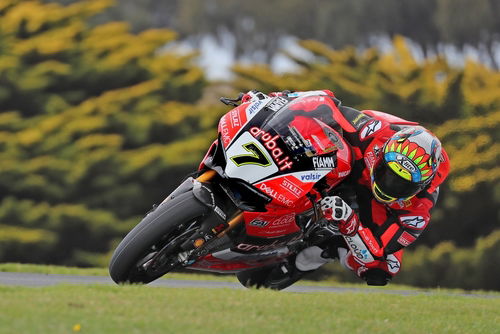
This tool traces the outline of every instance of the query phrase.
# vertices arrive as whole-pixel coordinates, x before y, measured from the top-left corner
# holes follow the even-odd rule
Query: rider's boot
[[[312,246],[304,249],[296,255],[291,256],[272,270],[266,281],[266,287],[273,289],[280,290],[285,289],[299,280],[309,273],[313,272],[323,265],[330,262],[339,257],[336,249],[327,246],[323,248],[319,246]]]
[[[265,287],[276,290],[281,290],[286,288],[293,284],[299,280],[306,275],[309,271],[302,271],[298,269],[295,264],[296,262],[296,255],[292,255],[286,259],[286,260],[275,267],[268,276],[264,285]]]
[[[328,249],[324,249],[318,246],[312,246],[302,250],[302,251],[298,253],[295,261],[295,265],[297,269],[304,272],[313,271],[325,264],[333,261],[334,257],[329,253]]]

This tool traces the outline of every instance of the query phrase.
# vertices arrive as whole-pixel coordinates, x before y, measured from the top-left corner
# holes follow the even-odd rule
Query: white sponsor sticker
[[[249,105],[246,110],[247,120],[250,119],[262,109],[269,100],[270,99],[266,99],[264,100],[259,100]]]
[[[271,110],[273,111],[277,111],[287,104],[288,102],[288,100],[282,97],[277,97],[269,103],[266,107]]]
[[[401,267],[399,260],[393,254],[389,254],[386,258],[387,268],[392,274],[396,274],[400,269],[400,265]]]
[[[318,157],[313,157],[312,159],[314,167],[314,168],[323,169],[331,169],[336,167],[336,158],[335,156],[331,156],[325,157],[320,156]]]
[[[344,236],[344,238],[346,241],[350,249],[357,260],[360,260],[357,262],[365,263],[369,263],[374,261],[375,260],[367,247],[361,239],[359,235],[357,234],[352,237]]]
[[[363,128],[360,133],[360,139],[363,140],[368,137],[372,135],[376,132],[380,130],[382,125],[382,122],[378,120],[373,120],[369,122],[368,122]]]
[[[399,219],[402,225],[415,229],[421,229],[425,227],[426,225],[426,220],[421,216],[400,216]]]

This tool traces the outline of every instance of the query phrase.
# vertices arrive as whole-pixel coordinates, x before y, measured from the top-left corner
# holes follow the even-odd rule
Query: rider
[[[341,233],[342,237],[332,237],[328,242],[302,250],[296,257],[294,266],[279,266],[274,274],[278,280],[288,279],[291,285],[306,273],[317,269],[334,258],[339,258],[342,265],[351,270],[370,285],[385,285],[400,270],[403,253],[403,249],[413,243],[428,225],[430,218],[430,211],[436,203],[439,192],[439,186],[449,174],[449,159],[438,138],[417,123],[404,120],[395,116],[371,110],[360,111],[350,107],[342,106],[340,101],[328,90],[309,92],[292,92],[272,93],[268,95],[295,98],[305,94],[312,95],[322,95],[332,100],[333,127],[340,130],[348,143],[352,146],[354,161],[352,172],[343,183],[344,192],[337,196],[325,196],[319,201],[324,218]]]

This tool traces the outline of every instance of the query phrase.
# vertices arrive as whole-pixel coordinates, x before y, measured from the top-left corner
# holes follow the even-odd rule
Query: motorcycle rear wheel
[[[165,202],[144,217],[141,222],[130,231],[120,243],[114,252],[109,265],[109,273],[114,282],[119,283],[148,283],[160,277],[169,271],[148,272],[141,267],[147,257],[154,253],[154,249],[158,250],[182,234],[187,226],[201,217],[208,212],[208,208],[196,199],[191,191],[189,191]]]
[[[266,288],[274,290],[281,290],[290,286],[302,278],[309,272],[302,272],[296,269],[294,264],[295,262],[295,255],[291,255],[287,260],[281,263],[261,268],[258,268],[240,272],[236,274],[239,281],[242,285],[248,288]],[[283,268],[287,268],[284,271]]]

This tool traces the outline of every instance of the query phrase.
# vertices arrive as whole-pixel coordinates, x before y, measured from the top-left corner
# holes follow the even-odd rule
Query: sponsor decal
[[[403,208],[410,207],[412,205],[412,201],[410,198],[409,200],[399,201],[396,202],[396,204],[400,207],[398,208]]]
[[[222,209],[217,206],[214,207],[214,211],[222,220],[226,220],[226,215],[223,211]]]
[[[374,261],[373,257],[362,241],[360,237],[357,235],[353,236],[355,237],[351,237],[343,236],[346,241],[350,249],[357,259],[358,259],[364,263],[366,263]]]
[[[364,158],[366,166],[370,169],[372,169],[374,166],[375,160],[375,156],[373,152],[369,151],[370,152],[367,152],[365,157]]]
[[[348,224],[341,225],[342,227],[341,233],[347,235],[352,235],[355,231],[359,224],[358,220],[357,215],[355,215],[346,223]]]
[[[426,224],[426,220],[421,216],[400,216],[399,219],[402,225],[415,229],[420,229],[424,228]]]
[[[268,228],[263,230],[260,232],[258,233],[261,235],[266,234],[272,236],[270,237],[276,236],[280,234],[285,234],[287,230],[286,228],[278,229],[273,229],[272,227],[268,227]]]
[[[361,113],[352,120],[352,124],[358,129],[370,119],[369,117],[362,113]]]
[[[291,181],[287,179],[283,179],[282,183],[279,185],[294,195],[295,197],[299,198],[302,196],[303,192],[303,190],[297,185]]]
[[[282,241],[276,240],[270,244],[262,245],[258,245],[243,243],[237,244],[236,249],[244,251],[260,251],[272,249],[277,248],[281,246],[284,246],[294,241],[298,240],[303,236],[299,235],[289,240]]]
[[[300,180],[304,182],[315,182],[321,179],[324,175],[324,174],[319,173],[315,172],[311,172],[311,173],[300,175]]]
[[[222,117],[219,124],[221,136],[224,146],[228,146],[227,145],[231,140],[231,138],[229,134],[229,129],[227,126],[227,124],[226,117]]]
[[[266,184],[262,183],[258,188],[275,199],[279,202],[287,206],[291,206],[293,205],[293,201],[289,199],[284,195],[272,188],[267,186]]]
[[[249,225],[258,227],[263,228],[261,227],[266,227],[269,223],[269,222],[256,219],[257,220],[252,220],[249,224]]]
[[[368,247],[371,253],[377,256],[382,256],[383,252],[382,250],[375,239],[374,239],[373,235],[369,229],[364,228],[359,230],[359,234],[360,234],[364,242]]]
[[[277,97],[269,103],[266,107],[271,110],[276,112],[277,111],[282,108],[282,107],[288,103],[288,100],[282,97]]]
[[[237,109],[233,109],[230,113],[230,119],[232,127],[240,127],[241,125],[241,123],[239,113]]]
[[[246,109],[248,117],[249,116],[251,116],[257,112],[261,109],[264,103],[263,104],[262,100],[258,100],[252,104]]]
[[[255,138],[263,141],[264,145],[268,150],[275,161],[278,165],[281,171],[288,169],[292,169],[293,163],[290,159],[278,145],[276,142],[279,138],[279,135],[272,136],[272,135],[264,131],[257,127],[252,127],[249,131]]]
[[[398,259],[392,254],[391,254],[386,257],[386,261],[389,272],[390,272],[393,274],[397,273],[400,269],[400,263]]]
[[[336,167],[336,157],[334,156],[323,157],[319,156],[321,157],[312,157],[314,168],[321,169],[331,169]]]
[[[271,222],[269,228],[279,228],[284,226],[285,225],[290,225],[291,223],[295,223],[295,216],[294,214],[290,214],[288,215],[282,216]]]
[[[396,157],[396,161],[404,168],[411,172],[411,173],[415,173],[417,172],[417,168],[414,164],[408,157],[401,155],[397,155]]]
[[[213,253],[212,254],[213,257],[218,259],[236,261],[245,261],[262,260],[262,257],[277,256],[287,254],[288,252],[286,248],[284,249],[280,249],[265,251],[257,253],[249,254],[243,254],[239,252],[234,252],[228,249],[227,249]]]
[[[369,122],[362,128],[362,129],[360,133],[360,139],[363,140],[372,135],[381,129],[382,125],[382,122],[378,120],[373,120]]]
[[[344,177],[350,174],[350,169],[349,171],[345,171],[341,172],[338,173],[338,177]]]
[[[398,243],[405,247],[409,245],[415,241],[416,239],[416,237],[405,231],[401,234],[401,235],[397,240]]]

